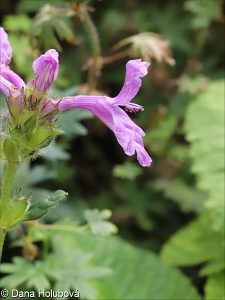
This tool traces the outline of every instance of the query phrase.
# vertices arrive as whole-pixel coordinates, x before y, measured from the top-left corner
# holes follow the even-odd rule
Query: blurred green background
[[[151,62],[148,75],[142,79],[142,86],[134,102],[144,106],[144,111],[130,116],[146,133],[144,140],[145,146],[153,160],[151,168],[140,168],[135,156],[127,158],[113,133],[87,111],[77,110],[61,113],[57,122],[66,133],[42,152],[39,158],[29,165],[24,163],[19,169],[15,185],[21,187],[25,194],[32,190],[33,200],[37,199],[44,193],[62,188],[69,193],[66,201],[62,202],[44,219],[45,223],[66,222],[84,222],[84,210],[89,209],[109,209],[113,212],[111,220],[118,228],[118,238],[106,240],[85,233],[81,235],[46,231],[30,228],[12,232],[7,239],[2,262],[10,262],[15,266],[13,271],[4,264],[1,287],[19,287],[24,290],[36,288],[41,284],[49,289],[55,281],[55,287],[72,289],[70,284],[51,277],[49,273],[54,263],[50,264],[47,258],[52,253],[57,257],[64,257],[57,272],[65,268],[63,276],[74,276],[72,265],[81,270],[73,279],[77,288],[82,290],[81,296],[85,299],[186,299],[193,300],[202,298],[212,300],[225,299],[224,284],[224,23],[225,1],[215,0],[120,0],[85,1],[9,0],[0,2],[0,24],[8,32],[13,51],[12,69],[27,81],[33,78],[32,63],[37,56],[51,48],[57,49],[60,54],[59,74],[50,95],[60,97],[87,93],[117,96],[123,84],[126,63],[129,59],[142,58]],[[38,284],[15,279],[25,261],[34,267],[36,261],[41,261],[46,271],[42,274],[32,273]],[[77,266],[77,260],[84,260],[84,251],[90,252],[94,258],[95,271],[83,268],[81,263]],[[97,270],[102,266],[114,269],[114,275],[108,275],[106,270]],[[82,249],[70,255],[77,244]],[[15,272],[14,279],[6,274]],[[166,269],[168,265],[172,266],[171,273]],[[4,111],[4,97],[0,103]],[[98,281],[100,276],[106,276],[104,280]],[[11,262],[13,257],[17,257],[18,261]],[[41,276],[49,283],[45,285]],[[66,261],[64,256],[69,256],[70,260]],[[179,269],[178,273],[173,273],[174,269]],[[88,276],[82,275],[85,269]],[[111,263],[107,264],[110,255]]]

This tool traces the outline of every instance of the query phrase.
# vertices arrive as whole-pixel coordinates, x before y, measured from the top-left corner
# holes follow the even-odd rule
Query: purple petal
[[[58,109],[61,111],[70,109],[75,108],[82,108],[90,111],[96,116],[108,127],[112,130],[114,130],[114,126],[112,116],[111,110],[111,106],[107,101],[108,97],[106,96],[94,96],[78,95],[80,96],[72,97],[66,97],[61,100],[59,104]]]
[[[114,132],[119,143],[123,148],[125,153],[130,156],[134,154],[136,150],[138,160],[141,165],[144,166],[150,166],[150,165],[152,161],[150,157],[144,148],[143,143],[142,137],[145,135],[142,129],[135,124],[126,114],[121,108],[117,107],[113,107],[112,111],[114,124]]]
[[[19,91],[12,83],[7,80],[2,76],[0,74],[0,91],[6,95],[8,98],[11,95],[15,97],[19,95],[20,92]]]
[[[52,49],[46,52],[46,53],[42,55],[33,62],[33,69],[36,74],[35,80],[30,82],[31,84],[33,81],[38,92],[42,92],[46,90],[49,90],[53,82],[57,77],[58,73],[58,69],[59,65],[58,60],[58,53],[56,50]]]
[[[49,99],[51,100],[47,100],[44,104],[43,108],[42,109],[42,115],[46,115],[52,112],[53,111],[58,109],[58,105],[60,100]]]
[[[9,65],[10,61],[11,61],[12,53],[12,49],[10,44],[8,40],[8,36],[4,29],[1,26],[0,29],[0,63],[2,64]]]
[[[6,79],[6,80],[10,82],[19,90],[21,90],[23,87],[25,90],[25,86],[26,86],[23,80],[7,66],[3,65],[0,65],[0,75]]]
[[[137,158],[139,163],[144,167],[149,167],[151,165],[152,161],[151,157],[149,156],[147,152],[144,148],[137,144],[136,146]]]
[[[127,106],[127,105],[136,95],[141,85],[141,80],[140,78],[146,75],[148,71],[147,70],[147,69],[150,64],[147,62],[142,62],[140,58],[135,60],[131,60],[127,62],[126,67],[126,72],[124,84],[119,94],[114,98],[110,98],[113,100],[109,101],[114,105],[122,105]]]

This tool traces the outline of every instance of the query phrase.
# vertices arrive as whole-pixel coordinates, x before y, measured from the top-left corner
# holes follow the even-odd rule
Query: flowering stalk
[[[40,149],[46,147],[53,139],[57,135],[63,132],[54,128],[54,118],[58,112],[58,102],[53,99],[49,101],[47,97],[50,88],[58,73],[58,54],[53,48],[34,61],[33,66],[35,74],[35,78],[26,85],[20,77],[11,70],[9,66],[12,55],[12,51],[7,34],[0,26],[0,91],[5,94],[8,110],[2,117],[2,127],[0,130],[0,159],[7,160],[7,165],[1,190],[0,207],[0,258],[6,233],[31,215],[35,219],[37,215],[41,216],[47,212],[64,194],[60,192],[49,200],[38,203],[38,208],[32,209],[32,205],[29,204],[29,197],[23,197],[18,189],[14,194],[12,191],[14,177],[18,166],[20,162],[30,160],[36,157]],[[26,211],[29,213],[25,219]]]
[[[59,190],[54,192],[49,196],[30,205],[28,197],[24,197],[18,191],[12,194],[12,187],[13,181],[18,164],[23,161],[29,161],[37,156],[40,150],[50,144],[56,135],[62,134],[64,132],[54,128],[55,122],[55,117],[60,111],[77,108],[87,109],[96,115],[107,127],[113,131],[119,144],[121,145],[125,153],[130,156],[136,153],[140,165],[146,167],[151,165],[151,159],[144,147],[143,138],[145,134],[143,130],[130,119],[126,112],[133,113],[144,110],[142,106],[131,102],[138,92],[141,85],[141,78],[147,74],[149,63],[141,61],[141,59],[127,61],[126,68],[125,81],[120,92],[116,97],[79,95],[79,96],[48,99],[48,93],[57,77],[59,64],[58,61],[58,54],[56,50],[51,49],[36,59],[33,63],[33,68],[35,75],[34,79],[25,84],[21,78],[11,70],[9,66],[12,55],[12,50],[6,32],[0,26],[0,92],[4,93],[9,111],[3,117],[2,127],[0,130],[0,158],[9,162],[6,169],[0,204],[0,249],[2,249],[6,232],[25,221],[37,220],[44,215],[62,199],[67,194],[63,191]],[[99,50],[96,43],[95,48],[95,66],[93,76],[96,77]],[[93,39],[93,43],[98,42],[95,35]],[[93,80],[89,88],[93,88]],[[90,22],[90,18],[86,21]]]

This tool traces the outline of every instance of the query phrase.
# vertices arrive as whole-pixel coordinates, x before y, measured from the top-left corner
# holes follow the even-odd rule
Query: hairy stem
[[[0,264],[1,262],[2,254],[4,242],[6,234],[6,231],[4,230],[0,230]]]
[[[4,212],[8,204],[8,202],[11,196],[12,187],[16,171],[18,166],[18,162],[14,162],[8,161],[7,167],[5,172],[5,176],[3,184],[1,197],[0,202],[0,214],[1,216]]]
[[[4,240],[6,235],[6,231],[5,228],[3,228],[1,223],[2,217],[4,214],[7,208],[8,203],[11,196],[12,186],[13,186],[13,182],[18,165],[18,162],[12,162],[8,161],[8,162],[5,173],[4,181],[3,183],[1,196],[0,203],[0,262],[1,260],[2,255]]]
[[[89,228],[89,224],[85,224],[80,226],[74,226],[62,225],[58,225],[44,224],[33,221],[28,221],[23,223],[29,226],[32,226],[43,229],[47,230],[66,231],[76,232],[80,231],[84,231],[88,229]]]
[[[101,67],[101,56],[100,58],[101,53],[99,40],[96,28],[94,24],[87,11],[88,10],[83,9],[82,12],[82,19],[87,29],[89,35],[90,41],[92,48],[92,65],[89,70],[88,79],[88,89],[87,93],[90,94],[93,89],[95,88],[100,71]]]
[[[112,63],[113,62],[120,59],[125,57],[129,55],[129,50],[125,50],[114,54],[110,56],[104,57],[102,59],[102,64]]]

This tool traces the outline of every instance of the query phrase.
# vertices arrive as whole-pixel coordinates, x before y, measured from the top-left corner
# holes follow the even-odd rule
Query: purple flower
[[[15,97],[19,94],[19,92],[13,84],[7,80],[2,76],[0,74],[0,91],[3,92],[8,98],[11,95]]]
[[[1,26],[0,29],[0,44],[1,52],[0,63],[2,64],[9,65],[9,64],[11,60],[12,53],[12,49],[10,43],[8,42],[8,38],[7,34]]]
[[[116,97],[112,98],[105,96],[84,96],[82,95],[74,97],[66,97],[61,100],[59,104],[59,110],[63,111],[73,108],[81,108],[89,110],[94,114],[108,127],[114,132],[118,142],[123,148],[125,153],[130,156],[136,152],[139,163],[143,166],[150,166],[152,161],[150,157],[144,148],[142,137],[145,135],[144,131],[132,121],[120,106],[124,106],[126,111],[135,112],[139,110],[143,110],[143,107],[136,104],[130,103],[130,102],[136,95],[141,85],[141,78],[147,74],[148,62],[142,62],[141,59],[127,61],[125,81],[121,91]]]
[[[12,55],[12,51],[10,43],[9,43],[7,34],[1,26],[0,29],[0,76],[1,76],[10,83],[14,85],[16,88],[20,90],[25,87],[25,84],[21,78],[9,68],[9,66],[11,59]],[[0,89],[0,91],[4,92],[4,91]]]

